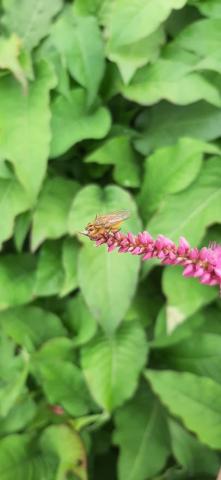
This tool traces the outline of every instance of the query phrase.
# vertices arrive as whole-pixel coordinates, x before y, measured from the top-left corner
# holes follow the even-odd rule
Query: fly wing
[[[112,212],[108,214],[102,215],[98,215],[95,220],[95,225],[108,226],[110,226],[122,221],[126,220],[129,216],[130,215],[129,211],[125,210],[120,210],[118,211]]]

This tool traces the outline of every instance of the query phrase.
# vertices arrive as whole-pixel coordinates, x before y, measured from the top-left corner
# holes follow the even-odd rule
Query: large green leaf
[[[219,455],[204,445],[200,444],[200,442],[192,435],[184,429],[178,423],[173,420],[170,420],[169,425],[171,436],[171,440],[173,453],[179,464],[186,468],[189,474],[203,474],[207,473],[212,475],[216,475],[219,469],[220,464]]]
[[[177,59],[168,58],[168,59],[161,58],[152,65],[145,66],[138,71],[133,78],[131,84],[127,85],[122,88],[122,94],[128,99],[142,105],[152,105],[160,100],[164,99],[179,105],[186,105],[203,99],[216,106],[221,106],[221,97],[218,88],[204,76],[195,71],[191,61],[187,62]]]
[[[139,198],[139,202],[144,216],[154,210],[164,201],[167,194],[174,193],[184,190],[187,186],[193,182],[200,170],[202,164],[203,152],[216,153],[220,151],[214,147],[197,140],[185,138],[180,138],[178,142],[174,145],[156,150],[152,155],[146,158],[145,165],[145,174]]]
[[[78,272],[78,279],[81,290],[87,304],[92,313],[104,330],[110,333],[115,330],[122,320],[128,309],[132,300],[137,285],[139,269],[139,258],[127,256],[120,256],[118,252],[108,253],[105,247],[97,249],[91,243],[83,247],[79,253]]]
[[[81,357],[81,362],[84,374],[90,390],[97,403],[107,410],[110,411],[119,406],[126,400],[131,397],[135,390],[138,383],[139,374],[146,362],[148,348],[147,343],[143,329],[138,324],[131,322],[125,322],[112,336],[108,336],[103,333],[99,333],[86,345],[82,348]]]
[[[158,352],[158,361],[161,366],[166,366],[168,369],[182,371],[187,371],[198,374],[198,375],[207,376],[213,379],[219,383],[221,383],[221,339],[220,335],[206,333],[202,334],[193,332],[192,336],[166,348]]]
[[[192,244],[197,244],[202,238],[205,232],[206,227],[216,222],[221,222],[221,213],[220,209],[221,195],[221,165],[220,158],[215,158],[206,162],[197,180],[185,191],[175,195],[171,195],[164,203],[157,213],[153,216],[148,225],[149,232],[154,235],[161,233],[177,241],[181,235],[186,237]]]
[[[188,317],[193,314],[202,307],[206,305],[216,298],[217,298],[218,292],[210,287],[199,283],[195,278],[186,278],[182,276],[182,271],[180,267],[165,268],[163,275],[163,291],[167,298],[166,312],[167,324],[167,331],[170,333],[181,323]]]
[[[46,239],[56,239],[67,233],[67,224],[70,206],[78,189],[78,183],[61,177],[56,177],[52,178],[48,178],[42,188],[33,217],[32,237],[31,242],[33,251]]]
[[[107,109],[100,106],[89,111],[87,110],[86,101],[86,94],[84,90],[79,88],[76,88],[71,91],[68,100],[62,96],[58,96],[52,104],[52,133],[51,156],[54,157],[61,155],[63,153],[76,143],[85,139],[91,138],[98,139],[103,138],[107,133],[111,125],[110,115]]]
[[[17,0],[3,0],[3,5],[5,14],[3,18],[6,28],[11,32],[16,32],[21,39],[26,48],[31,49],[36,46],[43,37],[46,36],[49,30],[52,19],[58,13],[62,6],[62,0],[20,0],[18,5]]]
[[[196,433],[200,440],[204,443],[215,449],[220,449],[221,443],[221,385],[209,378],[201,377],[191,373],[179,373],[171,371],[160,372],[146,370],[146,377],[149,381],[153,389],[159,396],[162,401],[168,408],[172,414],[181,418],[187,428]]]
[[[86,454],[84,446],[79,434],[68,426],[66,425],[51,425],[42,434],[40,442],[45,451],[53,454],[57,456],[59,460],[59,462],[54,480],[63,480],[68,474],[72,473],[76,475],[78,479],[87,480],[86,468],[87,464]]]
[[[79,255],[78,270],[78,278],[80,287],[84,297],[92,313],[105,330],[109,332],[114,330],[123,318],[129,306],[135,291],[138,278],[139,262],[139,257],[121,256],[117,252],[109,253],[105,247],[97,249],[88,241],[81,250]],[[76,196],[73,202],[69,220],[69,232],[73,234],[84,230],[88,222],[93,220],[97,213],[105,213],[124,208],[131,212],[131,217],[127,223],[127,228],[130,229],[138,230],[140,226],[140,221],[136,210],[136,206],[130,195],[121,188],[114,186],[107,186],[104,190],[93,184],[82,189]]]
[[[169,15],[173,8],[176,9],[182,8],[186,2],[186,0],[167,0],[167,3],[163,0],[131,0],[130,3],[126,0],[121,0],[114,3],[109,15],[107,17],[106,24],[109,40],[109,49],[113,50],[120,46],[127,45],[139,40],[154,32],[159,26]]]
[[[103,165],[114,165],[114,171],[113,176],[116,182],[120,184],[125,187],[139,187],[140,182],[139,173],[139,169],[137,164],[135,155],[133,150],[131,144],[129,137],[125,136],[117,136],[107,140],[103,145],[93,151],[85,158],[85,162],[90,163],[97,163]]]
[[[54,337],[64,336],[66,332],[59,319],[55,314],[34,306],[25,306],[11,309],[0,313],[0,324],[5,333],[13,339],[17,344],[21,345],[31,352],[38,347],[44,342]]]
[[[32,437],[28,434],[15,434],[13,435],[9,435],[0,440],[0,476],[2,480],[12,480],[16,478],[16,480],[23,480],[26,478],[30,480],[54,480],[54,476],[56,465],[56,460],[51,456],[42,453],[38,445],[33,445]]]
[[[33,294],[35,278],[35,269],[36,263],[34,257],[28,254],[19,254],[15,255],[11,254],[12,255],[3,255],[0,259],[0,310],[3,310],[9,307],[20,305],[30,302],[33,298]]]
[[[181,106],[170,104],[166,102],[162,102],[151,109],[147,109],[143,111],[138,119],[144,132],[142,136],[135,141],[136,148],[142,153],[146,155],[154,148],[163,146],[174,143],[181,137],[189,137],[198,138],[204,140],[213,140],[220,136],[221,120],[221,113],[220,109],[213,106],[202,101],[188,106]]]
[[[28,94],[24,95],[16,81],[9,76],[5,76],[0,79],[0,128],[1,132],[0,141],[0,156],[12,162],[17,176],[19,180],[32,199],[38,192],[46,172],[47,162],[49,153],[50,131],[49,91],[55,84],[54,74],[48,64],[42,62],[37,69],[35,81],[30,84]]]
[[[162,408],[156,398],[149,392],[145,392],[141,390],[135,395],[134,399],[118,410],[115,415],[115,419],[116,429],[114,433],[114,443],[120,447],[120,456],[118,466],[119,480],[123,480],[126,478],[129,480],[144,480],[151,478],[159,472],[165,464],[169,453],[169,445],[167,427],[165,416]]]
[[[104,48],[100,30],[99,29],[96,18],[91,16],[74,16],[73,12],[71,8],[67,8],[57,21],[52,30],[52,40],[61,55],[63,60],[71,74],[88,92],[87,99],[87,104],[91,105],[95,99],[104,71]]]

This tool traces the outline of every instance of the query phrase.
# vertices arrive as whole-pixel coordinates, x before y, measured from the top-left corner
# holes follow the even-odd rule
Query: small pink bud
[[[201,276],[200,282],[204,284],[209,284],[211,280],[211,274],[207,272],[205,272],[202,277]]]
[[[185,249],[184,250],[184,251],[188,250],[190,247],[190,246],[186,239],[184,239],[186,238],[181,236],[179,240],[179,248]]]
[[[194,272],[194,270],[195,270],[193,265],[190,264],[186,266],[183,272],[183,276],[192,276]]]

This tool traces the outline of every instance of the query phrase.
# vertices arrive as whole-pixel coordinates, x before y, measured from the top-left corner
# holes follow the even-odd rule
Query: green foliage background
[[[68,479],[117,480],[203,480],[216,478],[221,464],[221,305],[217,289],[201,285],[194,279],[184,279],[179,267],[162,267],[153,262],[141,263],[139,257],[106,252],[105,247],[97,248],[78,234],[96,214],[126,208],[132,213],[123,228],[135,233],[145,228],[155,236],[162,233],[176,242],[182,234],[195,246],[221,240],[221,0],[1,0],[0,70],[0,436],[0,480],[63,480]]]

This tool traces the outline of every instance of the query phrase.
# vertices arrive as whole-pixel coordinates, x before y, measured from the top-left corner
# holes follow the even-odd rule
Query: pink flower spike
[[[190,247],[188,242],[184,237],[180,237],[179,246],[175,245],[173,241],[160,234],[155,241],[147,231],[134,235],[130,232],[126,234],[118,231],[116,233],[113,228],[96,229],[92,232],[86,227],[87,237],[94,242],[97,247],[105,243],[109,252],[115,249],[120,253],[129,253],[133,255],[141,255],[144,261],[153,258],[157,258],[163,265],[175,265],[179,264],[183,266],[183,275],[186,277],[193,277],[198,278],[201,283],[213,286],[217,284],[220,286],[220,295],[221,293],[221,245],[213,244],[208,247],[204,247],[200,249]]]

